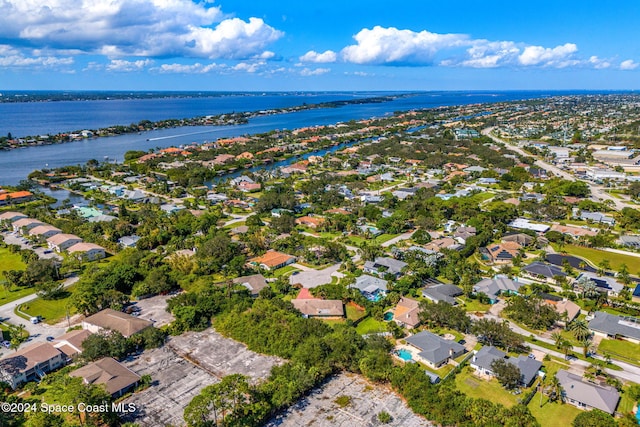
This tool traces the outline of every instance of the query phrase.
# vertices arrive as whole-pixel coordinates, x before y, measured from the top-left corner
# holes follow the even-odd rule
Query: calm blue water
[[[401,349],[397,351],[397,354],[402,360],[407,361],[408,361],[412,360],[412,357],[411,352],[410,352],[405,349]]]
[[[310,110],[284,114],[258,117],[243,125],[218,127],[189,127],[168,129],[54,145],[27,148],[9,151],[0,151],[0,185],[16,184],[33,170],[86,163],[90,159],[103,160],[106,156],[112,161],[122,161],[124,153],[129,150],[144,150],[214,140],[218,138],[260,133],[276,129],[293,129],[306,126],[331,124],[344,121],[383,116],[394,112],[412,109],[536,98],[567,93],[553,92],[427,92],[385,103],[349,105],[338,108]],[[133,123],[145,119],[155,121],[163,119],[193,117],[237,111],[251,111],[330,101],[385,95],[390,93],[360,93],[279,94],[230,96],[206,98],[81,101],[14,103],[0,104],[0,136],[10,132],[15,136],[54,133],[85,129],[94,129],[111,125]]]

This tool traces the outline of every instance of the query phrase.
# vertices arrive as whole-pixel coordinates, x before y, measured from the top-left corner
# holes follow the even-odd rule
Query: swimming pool
[[[407,361],[411,361],[412,359],[412,357],[411,352],[405,349],[401,349],[396,352],[396,353],[402,360]]]
[[[393,318],[393,312],[387,312],[385,313],[384,314],[384,320],[387,321],[391,321]]]

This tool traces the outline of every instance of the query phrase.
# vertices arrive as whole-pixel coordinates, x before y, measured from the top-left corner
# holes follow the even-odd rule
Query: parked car
[[[1,344],[6,348],[9,348],[11,344],[10,342],[5,340],[4,342],[3,340]]]
[[[50,342],[54,340],[55,338],[52,336],[47,336],[46,339],[46,341]]]

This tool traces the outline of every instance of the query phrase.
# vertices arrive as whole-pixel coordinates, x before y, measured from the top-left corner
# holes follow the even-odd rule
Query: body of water
[[[247,124],[234,126],[188,127],[165,129],[141,133],[85,140],[63,144],[31,147],[8,151],[0,151],[0,185],[16,184],[35,169],[52,168],[68,165],[85,164],[89,159],[117,161],[122,161],[124,153],[129,150],[147,151],[155,148],[210,141],[219,138],[261,133],[276,129],[290,129],[384,116],[394,112],[413,109],[537,98],[568,93],[554,92],[427,92],[399,98],[389,102],[366,104],[354,104],[336,108],[317,109],[252,118]],[[33,135],[103,127],[119,124],[127,124],[145,119],[154,121],[163,119],[193,117],[237,111],[254,111],[330,101],[385,95],[390,93],[359,93],[255,95],[229,96],[206,98],[177,98],[88,101],[13,103],[0,104],[0,133],[10,132],[14,135]]]

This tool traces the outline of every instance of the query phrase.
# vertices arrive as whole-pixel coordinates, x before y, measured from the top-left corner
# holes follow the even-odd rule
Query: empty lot
[[[378,413],[385,411],[392,416],[392,421],[384,426],[412,427],[425,426],[435,425],[414,414],[398,396],[388,387],[370,384],[363,377],[353,374],[338,374],[319,387],[286,411],[268,422],[266,427],[326,427],[333,426],[354,427],[377,426],[383,425],[377,418]],[[334,401],[341,396],[347,396],[351,399],[347,405],[341,407]]]
[[[284,363],[282,359],[272,356],[267,356],[256,353],[247,349],[245,345],[233,340],[224,337],[211,328],[201,332],[188,332],[171,339],[168,344],[175,352],[213,375],[220,377],[235,373],[245,375],[255,380],[266,378],[270,372],[273,366]]]

